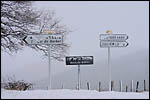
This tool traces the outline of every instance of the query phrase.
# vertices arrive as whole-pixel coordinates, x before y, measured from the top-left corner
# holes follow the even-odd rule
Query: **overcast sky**
[[[146,51],[148,55],[149,47],[149,1],[137,2],[139,1],[130,2],[126,1],[126,2],[113,1],[113,2],[108,1],[104,2],[98,1],[62,1],[64,2],[58,1],[36,1],[33,6],[38,9],[43,9],[43,11],[47,9],[55,10],[56,16],[62,18],[62,23],[66,25],[69,29],[74,30],[67,36],[67,42],[72,46],[69,50],[68,55],[73,55],[94,56],[94,62],[99,62],[107,59],[107,48],[100,48],[100,44],[99,35],[104,33],[108,30],[112,30],[113,33],[127,34],[130,38],[126,41],[130,44],[124,48],[111,48],[111,60],[119,57],[126,56],[139,51]],[[19,51],[16,55],[10,56],[2,51],[1,59],[2,63],[1,65],[3,78],[6,75],[10,76],[14,74],[19,79],[31,80],[35,81],[47,77],[48,71],[48,59],[44,58],[44,60],[41,52],[37,52],[27,47],[22,50],[24,51]],[[72,68],[72,66],[66,67],[65,63],[52,60],[52,74],[54,75],[59,74],[63,72],[66,72]],[[149,66],[146,66],[145,69],[149,68]],[[144,63],[149,63],[148,61]],[[138,53],[137,56],[138,58]],[[137,62],[132,62],[135,63]],[[88,65],[91,66],[93,65]]]

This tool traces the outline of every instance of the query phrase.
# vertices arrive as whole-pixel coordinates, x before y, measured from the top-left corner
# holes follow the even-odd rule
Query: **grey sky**
[[[148,55],[149,45],[149,1],[140,2],[136,1],[132,2],[121,2],[115,1],[111,2],[109,1],[105,2],[97,1],[69,1],[62,1],[64,2],[58,1],[37,1],[34,5],[35,8],[40,9],[51,9],[55,10],[57,17],[62,17],[62,23],[67,25],[69,29],[74,30],[68,36],[67,42],[71,45],[68,55],[79,55],[94,56],[94,62],[100,62],[106,60],[107,62],[107,48],[100,48],[100,44],[99,35],[106,32],[106,30],[111,30],[115,33],[122,33],[126,34],[130,37],[127,41],[129,44],[129,46],[125,48],[111,48],[111,59],[116,59],[120,57],[124,61],[123,57],[139,51],[146,51]],[[2,76],[15,74],[17,78],[35,81],[47,77],[48,71],[48,59],[42,59],[42,55],[41,52],[36,52],[30,48],[26,48],[22,51],[19,51],[17,55],[13,56],[10,56],[2,52],[1,60],[2,62]],[[66,72],[74,67],[70,66],[66,66],[64,62],[53,61],[52,62],[52,74],[56,75],[62,72]],[[145,69],[149,69],[149,65],[142,68]],[[136,66],[136,60],[135,62],[133,58],[133,62]],[[93,67],[90,64],[87,68]],[[142,74],[148,75],[149,72]],[[135,58],[139,57],[139,53]],[[149,63],[148,61],[144,63]],[[150,58],[145,58],[148,59]],[[107,71],[107,66],[106,69]]]

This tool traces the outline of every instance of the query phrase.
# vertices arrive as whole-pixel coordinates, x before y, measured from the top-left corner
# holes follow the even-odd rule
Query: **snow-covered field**
[[[106,91],[107,92],[99,92],[95,90],[71,90],[67,89],[51,90],[35,90],[21,91],[7,90],[1,89],[1,99],[149,99],[149,92],[143,92],[139,93],[131,92],[113,92],[115,91],[110,92]]]

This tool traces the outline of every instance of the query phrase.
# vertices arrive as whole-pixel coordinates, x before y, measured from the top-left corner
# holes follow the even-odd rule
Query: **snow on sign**
[[[43,34],[41,35],[28,35],[23,39],[27,44],[36,45],[52,44],[62,44],[62,35],[55,35]]]
[[[106,48],[111,47],[124,47],[128,46],[128,43],[125,41],[121,42],[123,41],[101,41],[100,43],[100,47]]]
[[[100,40],[107,41],[124,41],[128,39],[128,36],[125,34],[100,34]]]
[[[93,56],[70,56],[66,57],[66,65],[82,65],[93,64]]]

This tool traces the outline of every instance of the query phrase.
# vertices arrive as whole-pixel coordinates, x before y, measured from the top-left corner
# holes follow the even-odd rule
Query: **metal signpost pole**
[[[48,90],[52,89],[51,88],[51,66],[50,53],[50,48],[51,46],[49,44],[48,49],[48,69],[49,73],[48,74],[48,78],[49,82],[48,83]]]
[[[67,57],[66,58],[66,65],[77,65],[78,66],[77,71],[77,75],[78,73],[77,78],[76,89],[79,90],[80,90],[81,86],[81,80],[80,69],[80,65],[84,65],[93,64],[93,56],[69,56]]]
[[[108,71],[109,83],[109,91],[111,91],[111,70],[110,57],[110,47],[108,47]],[[111,30],[107,30],[106,33],[111,34],[112,34],[112,31]]]
[[[109,75],[108,73],[109,81],[109,91],[111,91],[111,68],[110,64],[111,66],[110,61],[110,47],[108,47],[108,69],[109,73],[108,71]]]
[[[100,47],[104,48],[108,48],[108,77],[109,85],[108,83],[109,87],[109,91],[111,91],[111,85],[112,87],[111,83],[112,85],[111,78],[111,63],[110,58],[111,60],[110,56],[111,56],[110,52],[110,48],[113,47],[124,47],[128,46],[128,44],[125,40],[129,39],[127,38],[129,37],[125,34],[112,34],[112,31],[110,30],[108,30],[105,32],[109,34],[101,34],[100,37],[100,41],[101,39],[100,43]],[[122,90],[122,82],[121,84],[121,92]]]
[[[51,44],[56,44],[54,45],[61,44],[62,44],[63,40],[62,39],[62,35],[57,35],[55,34],[51,35],[45,34],[39,35],[32,34],[28,35],[23,38],[23,40],[26,44],[35,45],[48,45],[47,49],[48,53],[48,90],[51,89],[51,76],[52,78],[51,74],[52,76],[51,71],[51,61],[50,56],[51,48]],[[50,33],[55,32],[56,34],[55,30],[48,30],[50,31],[46,30]]]
[[[78,90],[80,90],[80,65],[78,65]]]

